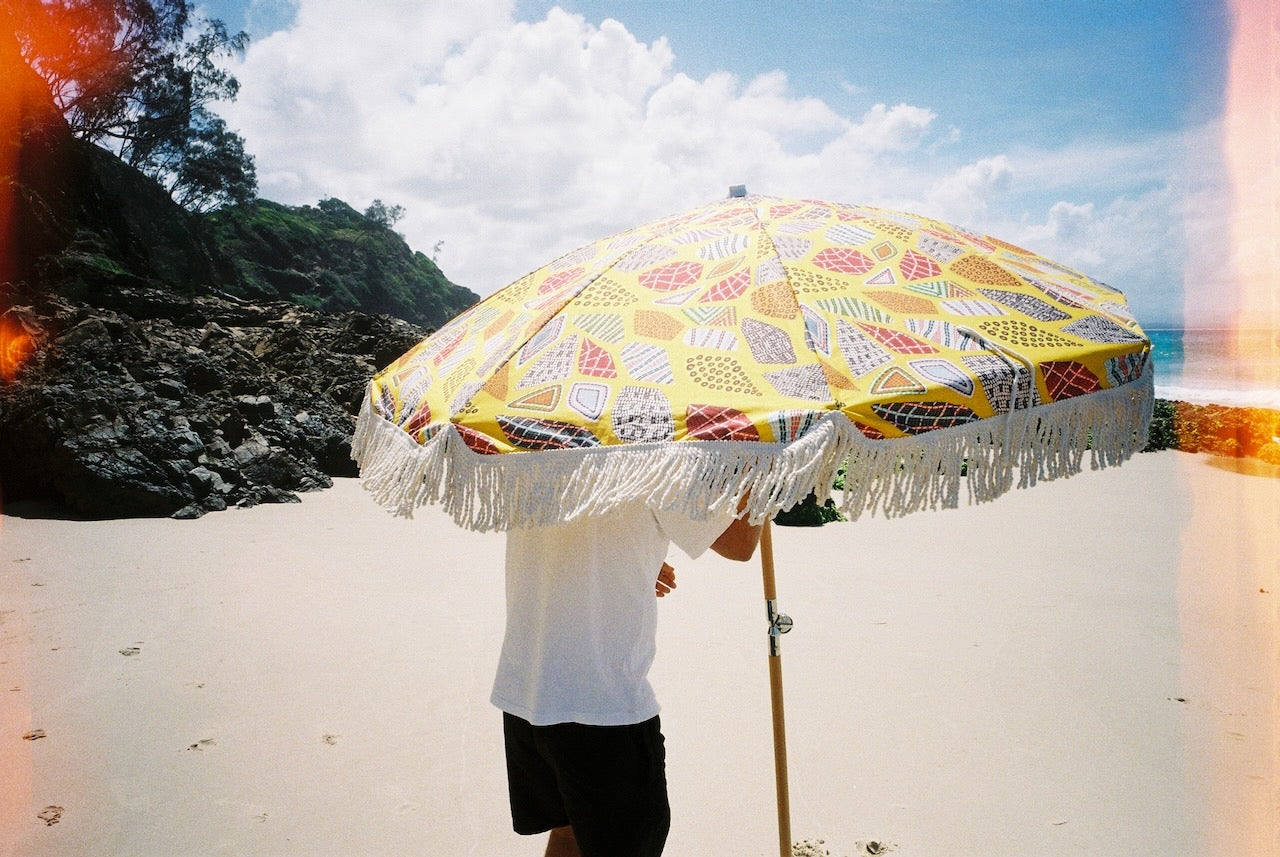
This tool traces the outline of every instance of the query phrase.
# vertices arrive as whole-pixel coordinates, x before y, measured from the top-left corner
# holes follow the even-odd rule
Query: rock
[[[225,482],[219,473],[209,470],[206,466],[201,465],[189,471],[187,475],[190,483],[198,496],[205,497],[210,494],[224,495],[231,492],[232,487]]]
[[[152,391],[158,396],[178,402],[182,401],[187,391],[185,385],[173,378],[162,378],[154,384]]]
[[[32,497],[52,498],[89,517],[170,516],[189,518],[235,506],[297,501],[297,493],[331,486],[333,476],[356,476],[349,449],[355,414],[371,374],[421,339],[425,331],[387,316],[320,312],[282,303],[250,304],[209,295],[191,299],[121,288],[105,308],[50,295],[23,295],[22,323],[32,331],[35,349],[12,383],[0,383],[0,490],[5,500]]]
[[[176,519],[189,520],[201,517],[205,514],[207,510],[197,503],[192,503],[180,509],[171,516]]]
[[[256,425],[276,415],[275,406],[270,397],[263,395],[240,395],[235,398],[237,411],[251,424]]]
[[[227,504],[224,498],[217,494],[211,494],[201,501],[201,507],[207,511],[222,511],[227,508]]]
[[[272,452],[269,446],[259,440],[247,440],[234,449],[233,454],[236,461],[241,467],[254,466],[270,456]]]
[[[92,340],[109,338],[109,333],[106,326],[100,318],[88,318],[73,327],[60,337],[58,341],[61,346],[70,347]]]
[[[189,429],[171,431],[166,438],[167,443],[178,455],[181,460],[196,459],[205,447],[204,443],[197,433]]]

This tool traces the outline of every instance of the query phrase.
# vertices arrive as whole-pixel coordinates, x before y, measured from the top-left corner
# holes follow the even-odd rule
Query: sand
[[[897,857],[912,855],[1134,855],[1268,855],[1280,853],[1280,479],[1235,470],[1210,457],[1165,451],[960,510],[775,532],[780,605],[797,623],[783,644],[794,839],[822,839],[833,857],[860,853],[859,842],[879,841]],[[486,701],[502,628],[501,536],[466,534],[433,509],[407,522],[380,511],[351,479],[295,504],[216,513],[197,520],[76,521],[42,517],[40,508],[12,504],[0,519],[0,855],[56,855],[538,855],[543,843],[509,832],[498,713]],[[663,601],[655,686],[662,702],[675,818],[666,854],[676,857],[777,854],[764,621],[758,567],[710,557],[675,560],[680,589]]]

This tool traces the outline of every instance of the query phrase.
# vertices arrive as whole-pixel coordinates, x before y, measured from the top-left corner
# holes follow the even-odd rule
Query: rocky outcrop
[[[54,498],[90,517],[161,516],[193,517],[232,506],[296,500],[296,492],[328,487],[332,476],[356,475],[349,449],[355,414],[370,375],[425,336],[424,330],[402,320],[353,312],[325,313],[286,303],[247,302],[214,295],[185,297],[161,290],[116,289],[98,307],[51,295],[21,296],[0,318],[3,329],[20,332],[33,340],[29,355],[11,383],[0,384],[0,486],[5,500],[33,496]]]
[[[175,515],[189,517],[230,506],[296,499],[296,492],[328,486],[332,476],[355,474],[349,451],[354,412],[369,376],[426,334],[416,326],[387,316],[309,309],[391,311],[437,325],[476,298],[453,284],[391,232],[339,203],[299,213],[264,201],[242,212],[221,212],[216,223],[177,207],[162,187],[103,150],[73,137],[43,81],[25,64],[11,35],[0,33],[0,65],[5,83],[0,98],[0,496],[6,501],[30,496],[53,498],[91,517]],[[253,276],[266,281],[278,269],[297,272],[311,291],[251,289]],[[263,255],[279,237],[302,231],[312,243],[288,245],[284,254]],[[350,251],[351,241],[369,249],[362,254]]]
[[[265,201],[204,216],[181,209],[160,185],[89,142],[75,138],[41,77],[27,65],[12,34],[0,31],[0,408],[0,500],[47,496],[91,517],[176,515],[187,518],[230,506],[296,499],[296,492],[327,486],[334,475],[354,475],[349,442],[358,403],[370,375],[420,339],[426,331],[384,313],[439,326],[478,297],[449,281],[430,259],[413,251],[385,222],[376,222],[335,199],[296,209]]]

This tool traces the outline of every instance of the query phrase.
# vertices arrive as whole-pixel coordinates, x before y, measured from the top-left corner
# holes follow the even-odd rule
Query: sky
[[[228,64],[242,85],[239,99],[218,108],[256,159],[261,196],[294,206],[336,196],[361,210],[376,198],[407,211],[397,227],[413,247],[433,256],[450,279],[484,296],[587,241],[723,197],[730,185],[745,184],[752,193],[821,198],[925,214],[1029,248],[1121,288],[1146,327],[1222,323],[1236,311],[1210,248],[1230,239],[1224,219],[1231,198],[1221,139],[1233,16],[1227,0],[850,0],[771,2],[598,2],[594,0],[201,0],[201,10],[252,36],[246,55]]]

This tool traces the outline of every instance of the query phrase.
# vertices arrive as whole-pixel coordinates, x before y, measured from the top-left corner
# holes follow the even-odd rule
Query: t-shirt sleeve
[[[654,511],[655,518],[664,534],[684,553],[691,559],[695,559],[707,550],[728,527],[735,517],[730,512],[701,521],[696,521],[679,513],[667,511]]]

